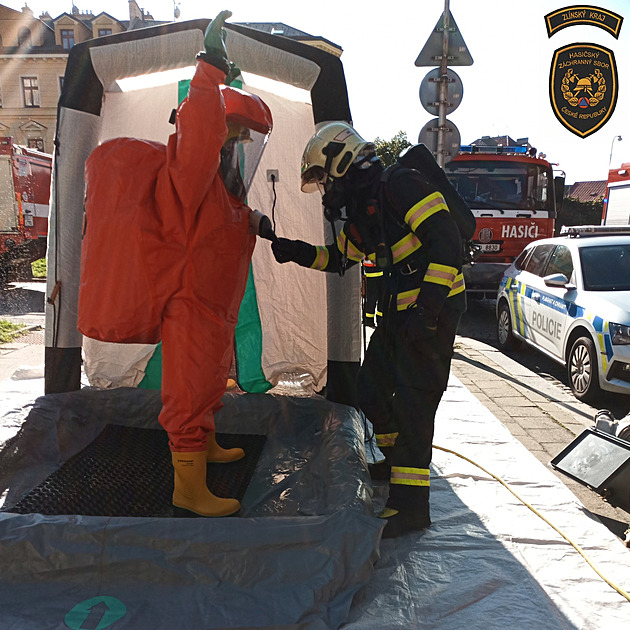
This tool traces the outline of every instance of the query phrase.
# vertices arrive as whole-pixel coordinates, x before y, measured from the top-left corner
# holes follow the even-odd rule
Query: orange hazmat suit
[[[78,324],[82,334],[105,342],[162,344],[162,408],[159,420],[169,436],[172,452],[197,452],[205,449],[208,432],[214,431],[214,415],[221,407],[233,354],[234,331],[256,237],[250,233],[250,209],[226,188],[221,172],[221,150],[227,137],[226,102],[221,92],[226,73],[212,65],[199,61],[187,97],[178,108],[175,131],[166,144],[129,138],[112,139],[97,147],[87,159],[85,171],[86,191]],[[272,114],[258,98],[262,115],[258,131],[269,134]],[[230,100],[238,99],[239,91],[228,87]],[[246,116],[237,121],[246,125]]]

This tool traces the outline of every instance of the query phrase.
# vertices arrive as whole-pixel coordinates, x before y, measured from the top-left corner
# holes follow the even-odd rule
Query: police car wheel
[[[499,306],[499,310],[497,320],[497,339],[499,347],[502,351],[509,351],[518,349],[521,346],[520,341],[515,338],[512,331],[512,323],[509,308],[507,303],[503,301]]]
[[[567,371],[570,386],[575,397],[585,402],[592,401],[602,392],[599,385],[597,357],[593,341],[587,337],[580,337],[573,344],[570,351],[567,363]]]

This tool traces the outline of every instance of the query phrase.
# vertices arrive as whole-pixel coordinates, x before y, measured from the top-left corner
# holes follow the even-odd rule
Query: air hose
[[[600,578],[627,600],[630,601],[630,595],[621,588],[606,578],[595,566],[578,544],[571,540],[568,536],[552,523],[537,510],[523,499],[515,492],[511,489],[507,483],[497,476],[487,470],[482,466],[465,456],[459,453],[444,447],[433,445],[433,448],[456,456],[472,464],[500,483],[502,485],[523,504],[552,528],[573,547]]]

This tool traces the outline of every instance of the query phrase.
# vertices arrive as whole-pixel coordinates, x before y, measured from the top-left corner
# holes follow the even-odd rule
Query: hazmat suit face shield
[[[245,127],[228,122],[228,136],[221,150],[221,173],[226,188],[241,201],[245,201],[248,192],[268,141],[269,133],[263,134]]]
[[[270,110],[262,100],[257,96],[229,86],[220,86],[225,105],[228,132],[221,151],[221,173],[225,186],[230,192],[241,200],[245,200],[268,140],[273,124]]]

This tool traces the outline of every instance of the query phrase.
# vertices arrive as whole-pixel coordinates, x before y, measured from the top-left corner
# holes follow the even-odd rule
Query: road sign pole
[[[424,78],[420,87],[420,100],[423,107],[430,113],[438,117],[429,121],[420,131],[418,142],[426,145],[431,151],[440,167],[444,166],[448,158],[459,151],[460,141],[459,132],[456,126],[445,117],[457,107],[462,97],[462,87],[460,78],[447,67],[451,65],[460,66],[472,65],[473,61],[449,8],[449,0],[445,0],[445,9],[415,61],[415,66],[434,66],[434,70],[430,71]]]
[[[437,148],[437,161],[439,166],[443,168],[445,161],[445,145],[444,130],[446,123],[447,98],[448,78],[447,74],[449,43],[449,0],[445,0],[445,5],[442,36],[442,53],[440,67],[439,106],[439,124]]]

